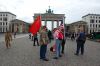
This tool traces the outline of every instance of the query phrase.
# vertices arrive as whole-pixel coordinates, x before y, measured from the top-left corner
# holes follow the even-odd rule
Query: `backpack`
[[[85,41],[86,39],[86,38],[85,34],[82,35],[81,33],[78,39],[80,41]]]
[[[61,40],[63,39],[63,35],[60,31],[58,34],[58,39]]]

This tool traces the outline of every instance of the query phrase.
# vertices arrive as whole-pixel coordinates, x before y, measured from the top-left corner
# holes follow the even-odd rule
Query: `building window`
[[[100,29],[100,24],[99,27]]]
[[[90,24],[90,28],[92,25],[93,24]]]
[[[6,16],[8,16],[7,13]]]
[[[1,13],[0,15],[1,17]]]
[[[94,28],[94,23],[93,26]]]
[[[0,23],[1,26],[3,24],[1,23]]]
[[[97,19],[96,22],[97,24]]]
[[[3,31],[4,33],[4,29],[3,27]]]
[[[97,20],[97,17],[96,18]]]
[[[97,29],[97,25],[96,23],[96,27]]]
[[[2,18],[0,18],[0,21],[2,21]]]
[[[94,30],[93,31],[94,33]]]
[[[7,21],[6,24],[7,26]]]
[[[90,23],[94,23],[94,20],[92,19],[91,18]]]
[[[91,34],[91,29],[90,32]]]
[[[4,25],[5,25],[4,21],[3,24]]]
[[[92,18],[92,16],[89,17]]]
[[[7,21],[7,18],[3,18],[3,21]]]
[[[100,24],[100,19],[99,22]]]
[[[2,15],[5,16],[5,14]]]
[[[7,32],[7,28],[6,26],[6,30]]]

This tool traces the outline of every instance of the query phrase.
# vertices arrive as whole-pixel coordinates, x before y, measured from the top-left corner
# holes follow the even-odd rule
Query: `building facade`
[[[11,21],[10,26],[10,30],[11,32],[22,33],[27,33],[29,30],[29,26],[30,24],[24,21],[17,19],[15,19]]]
[[[0,12],[0,32],[7,32],[5,31],[9,30],[10,25],[9,27],[9,25],[10,21],[16,19],[16,15],[12,13],[8,12]]]
[[[86,34],[87,32],[87,23],[83,21],[76,21],[78,22],[74,22],[68,25],[69,27],[68,32],[71,33],[76,33],[76,34],[80,32],[80,30],[83,30]]]
[[[82,19],[83,21],[87,22],[88,30],[88,32],[89,34],[93,32],[100,32],[100,14],[88,14],[82,17]]]

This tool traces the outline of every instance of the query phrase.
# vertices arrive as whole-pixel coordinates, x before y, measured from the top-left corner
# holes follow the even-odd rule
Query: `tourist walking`
[[[5,34],[5,38],[6,48],[10,48],[11,47],[11,43],[10,43],[12,40],[12,36],[10,32],[8,30]]]

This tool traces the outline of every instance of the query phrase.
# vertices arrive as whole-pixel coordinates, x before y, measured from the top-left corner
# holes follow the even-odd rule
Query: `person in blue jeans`
[[[56,57],[53,58],[55,59],[59,59],[57,58],[61,57],[61,45],[63,37],[63,33],[62,33],[61,29],[57,29],[54,34],[55,41],[56,47]]]
[[[84,32],[81,30],[81,32],[80,32],[78,37],[77,38],[76,43],[77,41],[77,47],[75,55],[77,55],[78,57],[80,49],[81,49],[81,55],[85,54],[84,53],[84,45],[86,40],[86,36]]]
[[[46,54],[48,41],[47,29],[44,25],[42,28],[41,26],[40,35],[40,59],[42,59],[44,61],[48,61],[47,57],[46,59]]]

